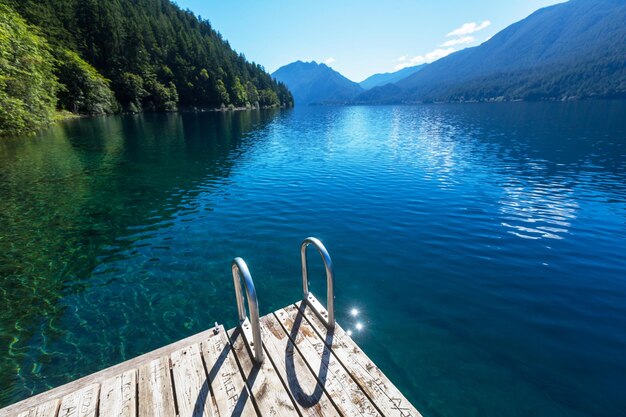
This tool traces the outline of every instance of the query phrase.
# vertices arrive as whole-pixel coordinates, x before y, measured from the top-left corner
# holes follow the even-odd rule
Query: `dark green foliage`
[[[259,104],[260,97],[257,89],[254,84],[249,81],[246,84],[246,92],[248,99],[249,103],[256,108]]]
[[[220,103],[221,106],[226,105],[230,103],[230,98],[228,92],[224,83],[223,80],[219,79],[216,82],[215,88],[215,92],[217,99]]]
[[[115,89],[118,91],[118,97],[122,103],[125,103],[128,111],[135,113],[142,110],[142,106],[141,104],[143,100],[148,94],[144,87],[144,82],[141,76],[129,72],[125,72],[118,78]]]
[[[75,113],[90,114],[110,114],[118,111],[118,105],[110,86],[110,82],[101,75],[90,65],[82,59],[74,52],[67,50],[58,51],[57,76],[62,86],[58,94],[58,104],[61,108]]]
[[[55,110],[57,83],[53,74],[53,60],[46,41],[16,13],[5,5],[0,4],[0,136],[32,132],[51,121]]]
[[[146,83],[146,90],[148,93],[147,98],[144,102],[148,110],[165,111],[173,111],[177,110],[178,95],[175,84],[170,81],[167,86],[158,81],[155,77],[150,77]]]
[[[286,87],[272,79],[261,66],[248,62],[243,55],[236,53],[208,21],[197,18],[191,11],[184,11],[168,0],[0,0],[14,8],[31,24],[39,26],[55,50],[73,50],[108,80],[117,100],[126,111],[156,110],[170,111],[180,107],[215,107],[232,104],[239,106],[254,105],[248,93],[250,83],[258,91],[268,89],[277,96],[277,100],[268,100],[276,105],[293,105],[293,99]],[[98,111],[105,106],[96,106]]]
[[[276,106],[280,104],[280,99],[274,91],[270,89],[264,89],[259,92],[259,104],[262,106]]]
[[[232,102],[237,106],[245,106],[248,102],[247,93],[244,87],[240,82],[239,77],[235,77],[232,94]]]

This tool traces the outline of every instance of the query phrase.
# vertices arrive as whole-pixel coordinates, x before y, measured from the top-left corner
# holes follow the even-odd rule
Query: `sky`
[[[509,25],[524,18],[539,8],[562,2],[563,0],[342,0],[295,1],[291,0],[242,0],[238,1],[220,0],[174,0],[179,6],[209,20],[237,52],[243,53],[248,59],[264,66],[267,71],[272,72],[284,65],[298,60],[323,62],[357,83],[375,73],[395,71],[404,67],[432,61],[464,48],[478,45]]]

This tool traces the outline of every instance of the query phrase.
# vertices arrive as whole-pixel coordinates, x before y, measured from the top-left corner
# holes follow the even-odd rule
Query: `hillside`
[[[429,65],[421,71],[391,86],[380,87],[362,94],[356,101],[366,103],[414,102],[419,101],[516,100],[553,100],[600,97],[626,97],[626,3],[622,0],[572,0],[567,2],[538,10],[527,18],[506,28],[481,45],[452,54]]]
[[[367,78],[359,83],[362,88],[366,90],[377,87],[392,83],[396,83],[421,70],[425,67],[425,64],[404,68],[394,72],[385,73],[381,73],[375,74]]]
[[[0,40],[2,50],[26,51],[31,49],[19,47],[21,40],[28,41],[29,36],[39,36],[37,43],[42,52],[37,55],[52,54],[53,76],[59,84],[58,93],[59,107],[70,111],[87,114],[111,113],[122,110],[137,112],[142,110],[171,111],[180,107],[261,106],[292,105],[292,97],[287,88],[274,80],[261,66],[247,61],[244,55],[235,52],[207,20],[201,20],[189,11],[184,11],[168,0],[0,0],[0,4],[5,8],[4,17],[11,20],[6,33]],[[1,86],[2,77],[12,78],[8,60],[4,65],[0,65],[0,92],[20,101],[19,90]],[[20,22],[23,18],[27,26]]]
[[[364,90],[356,83],[348,79],[336,71],[322,63],[297,61],[284,66],[275,71],[272,75],[275,79],[283,83],[289,88],[293,95],[296,104],[304,105],[311,104],[342,104],[352,100]]]

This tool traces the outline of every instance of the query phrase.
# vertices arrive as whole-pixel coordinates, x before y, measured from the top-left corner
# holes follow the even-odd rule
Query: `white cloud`
[[[404,68],[418,65],[426,63],[430,63],[435,61],[448,55],[455,51],[455,49],[450,47],[445,49],[439,48],[427,53],[424,55],[419,55],[408,60],[403,60],[400,64],[396,65],[395,70],[399,70]]]
[[[335,62],[336,61],[335,58],[331,57],[328,58],[323,62],[327,65],[329,65]]]
[[[425,57],[425,62],[429,63],[444,57],[450,54],[456,50],[453,48],[449,48],[443,49],[439,48],[426,54]]]
[[[472,36],[463,36],[465,37],[460,37],[456,39],[452,39],[447,41],[440,45],[442,47],[448,47],[456,45],[463,44],[471,43],[475,41],[475,38]]]
[[[475,22],[466,23],[447,34],[446,37],[454,37],[454,39],[447,40],[436,49],[423,55],[419,55],[409,59],[404,55],[396,59],[397,64],[394,70],[399,70],[404,68],[433,62],[450,54],[456,51],[454,46],[459,45],[464,45],[472,43],[476,41],[476,37],[468,35],[484,29],[492,24],[488,19],[479,24]]]
[[[454,30],[447,34],[447,37],[458,36],[463,36],[471,34],[487,28],[491,23],[488,19],[479,24],[475,22],[465,23],[460,27]]]
[[[408,62],[403,63],[399,64],[394,67],[394,70],[401,70],[401,69],[416,65],[418,64],[412,64]]]

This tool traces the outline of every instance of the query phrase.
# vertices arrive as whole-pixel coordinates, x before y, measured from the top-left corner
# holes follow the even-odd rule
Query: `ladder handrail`
[[[244,302],[241,285],[241,278],[243,278],[250,314],[250,321],[252,329],[252,334],[254,353],[254,358],[257,363],[261,363],[264,359],[259,320],[259,312],[258,301],[254,284],[249,270],[244,260],[240,256],[233,259],[231,266],[236,295],[239,320],[241,325],[248,319]]]
[[[318,251],[323,260],[326,272],[327,284],[327,303],[328,319],[321,317],[328,328],[333,328],[335,324],[334,305],[334,274],[333,263],[327,250],[320,240],[314,237],[308,237],[302,242],[301,249],[302,275],[303,277],[303,290],[304,300],[309,300],[308,279],[307,250],[308,245],[313,245]]]

